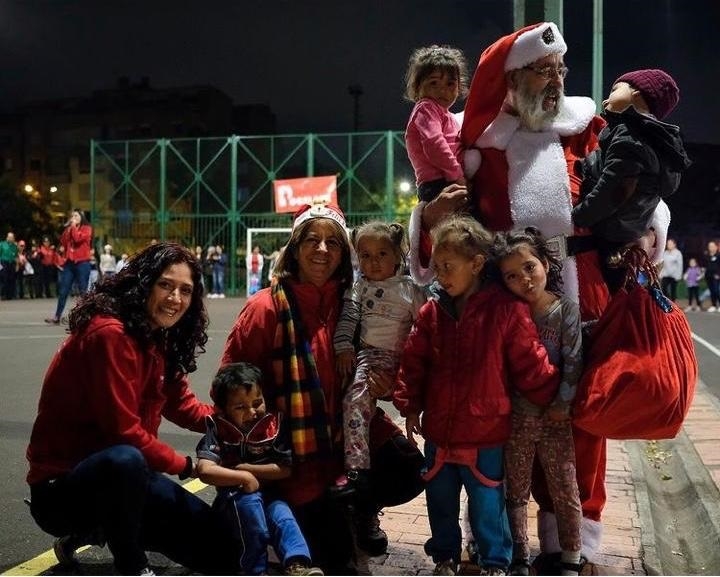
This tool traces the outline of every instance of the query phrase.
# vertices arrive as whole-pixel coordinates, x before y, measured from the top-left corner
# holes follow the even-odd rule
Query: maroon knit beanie
[[[679,100],[679,89],[674,79],[667,73],[659,69],[644,69],[629,72],[619,77],[614,84],[620,82],[626,82],[634,88],[639,90],[648,106],[649,110],[657,119],[662,120],[674,109]]]

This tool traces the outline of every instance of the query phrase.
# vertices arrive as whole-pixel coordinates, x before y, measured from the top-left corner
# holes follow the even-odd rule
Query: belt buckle
[[[555,253],[560,260],[562,261],[566,260],[568,256],[567,245],[567,239],[566,235],[562,234],[561,235],[557,235],[546,240],[547,247],[550,251]]]

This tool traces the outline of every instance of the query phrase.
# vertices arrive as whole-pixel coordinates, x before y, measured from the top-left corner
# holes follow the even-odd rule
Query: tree
[[[40,195],[34,196],[22,192],[17,184],[4,177],[0,182],[0,236],[4,239],[8,231],[14,232],[16,239],[41,238],[44,234],[55,235],[55,227],[52,216],[49,210],[49,202]]]

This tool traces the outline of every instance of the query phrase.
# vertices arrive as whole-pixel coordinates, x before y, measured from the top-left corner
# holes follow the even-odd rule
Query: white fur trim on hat
[[[552,54],[566,54],[567,46],[556,24],[550,22],[546,22],[520,35],[514,42],[506,59],[504,67],[505,71],[519,69],[537,60]]]
[[[337,223],[344,229],[346,228],[346,221],[344,216],[340,210],[332,206],[321,204],[315,204],[310,206],[304,211],[299,213],[296,217],[293,223],[293,230],[309,219],[316,218],[325,218],[333,220]]]

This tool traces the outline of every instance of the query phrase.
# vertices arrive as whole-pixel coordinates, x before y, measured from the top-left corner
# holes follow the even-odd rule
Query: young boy
[[[679,89],[671,76],[658,68],[628,72],[616,80],[607,99],[603,103],[604,115],[609,124],[599,134],[600,148],[583,161],[583,183],[581,189],[581,200],[572,211],[573,222],[578,226],[590,228],[597,240],[604,273],[610,291],[614,292],[622,286],[626,270],[617,267],[620,259],[618,254],[625,245],[640,242],[647,252],[654,243],[643,236],[653,227],[656,234],[656,263],[665,245],[665,235],[669,222],[655,222],[654,215],[660,214],[659,206],[661,199],[674,193],[679,185],[681,174],[690,164],[682,142],[679,127],[662,122],[679,102]]]
[[[280,414],[267,413],[261,386],[261,371],[250,363],[239,362],[226,365],[217,372],[211,387],[211,396],[217,409],[215,416],[206,418],[207,431],[197,447],[198,475],[202,481],[217,488],[217,495],[213,507],[224,513],[234,528],[236,540],[241,546],[239,563],[243,572],[252,575],[268,574],[267,546],[272,545],[283,566],[286,575],[324,575],[320,569],[312,566],[309,548],[287,503],[272,496],[272,481],[290,476],[291,453],[287,431]],[[262,483],[263,495],[259,490]]]

